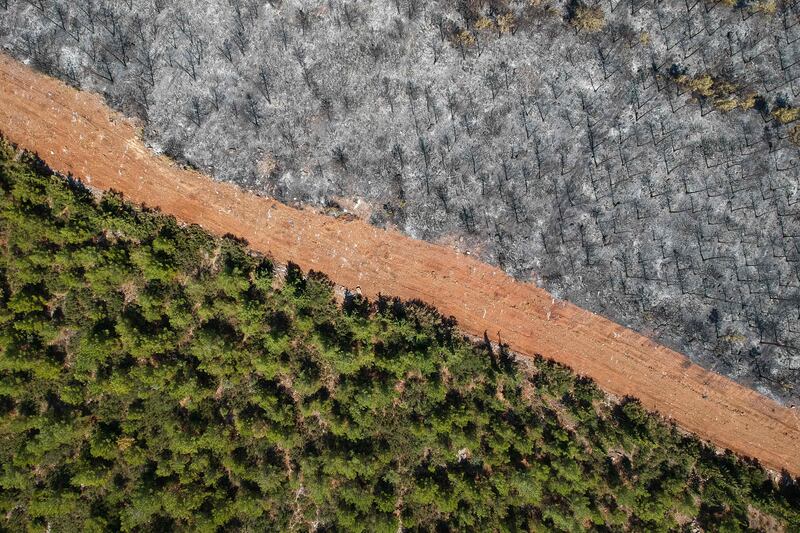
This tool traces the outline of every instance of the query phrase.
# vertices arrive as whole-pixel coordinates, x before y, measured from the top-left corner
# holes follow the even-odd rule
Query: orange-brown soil
[[[408,299],[419,298],[456,317],[464,332],[481,337],[485,330],[494,341],[500,336],[515,352],[525,355],[542,354],[594,379],[607,392],[638,397],[645,406],[675,420],[682,427],[719,446],[760,460],[766,466],[800,475],[800,418],[793,409],[783,407],[755,392],[691,363],[686,357],[606,319],[553,298],[549,293],[530,284],[517,282],[499,270],[446,247],[416,241],[392,231],[384,231],[359,220],[338,220],[312,211],[293,209],[269,198],[249,194],[234,185],[220,183],[152,154],[144,145],[134,123],[109,110],[97,95],[76,91],[0,54],[0,131],[19,146],[35,152],[55,170],[75,176],[94,188],[119,190],[132,201],[158,207],[185,222],[196,223],[217,234],[231,233],[246,238],[254,249],[271,254],[278,262],[296,261],[301,267],[325,272],[338,284],[351,287],[360,286],[364,294],[373,297],[379,292]]]

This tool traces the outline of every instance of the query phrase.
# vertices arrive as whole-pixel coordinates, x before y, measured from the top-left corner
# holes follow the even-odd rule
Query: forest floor
[[[76,177],[93,189],[121,191],[129,201],[159,208],[186,223],[195,223],[216,234],[230,233],[245,238],[253,249],[269,255],[278,263],[295,262],[303,268],[325,272],[335,283],[352,288],[358,286],[368,298],[381,293],[408,299],[420,299],[455,317],[464,333],[506,343],[521,356],[541,355],[570,366],[577,373],[591,377],[602,389],[616,396],[629,395],[703,439],[743,455],[757,458],[765,467],[800,475],[800,411],[778,404],[756,392],[694,364],[684,356],[604,318],[552,297],[548,292],[533,285],[516,281],[501,271],[453,249],[408,238],[395,231],[382,230],[357,219],[334,218],[312,211],[293,208],[268,198],[244,192],[235,185],[218,182],[151,152],[143,143],[138,124],[110,110],[98,95],[77,91],[0,53],[0,132],[19,147],[37,153],[53,170]]]

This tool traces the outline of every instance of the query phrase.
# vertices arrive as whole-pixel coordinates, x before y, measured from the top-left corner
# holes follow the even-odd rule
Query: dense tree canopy
[[[112,192],[98,200],[77,184],[51,174],[41,163],[2,144],[0,158],[0,529],[68,531],[121,530],[345,530],[396,531],[400,529],[521,530],[665,530],[701,528],[735,531],[772,523],[800,529],[800,496],[796,482],[786,475],[776,480],[756,464],[710,448],[644,411],[636,401],[611,402],[592,382],[541,358],[521,369],[505,349],[465,341],[453,323],[422,303],[383,298],[371,303],[350,293],[339,303],[326,276],[289,265],[285,276],[277,276],[269,260],[251,253],[236,238],[214,238],[196,226],[182,227],[173,218],[132,206]]]

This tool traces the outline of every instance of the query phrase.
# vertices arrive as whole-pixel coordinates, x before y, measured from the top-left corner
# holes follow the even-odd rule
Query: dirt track
[[[270,254],[280,262],[294,261],[304,268],[326,272],[335,282],[352,288],[359,284],[366,295],[387,294],[420,299],[437,306],[444,315],[455,315],[464,331],[480,337],[486,330],[495,341],[498,334],[519,354],[540,354],[561,362],[590,377],[611,394],[637,396],[645,406],[673,419],[682,427],[725,448],[759,459],[765,465],[774,469],[784,468],[800,476],[800,413],[781,406],[757,393],[689,362],[687,358],[606,319],[572,305],[554,300],[549,293],[532,285],[516,282],[499,270],[450,249],[410,239],[398,233],[380,230],[358,220],[348,222],[289,207],[270,199],[248,194],[233,185],[218,183],[199,173],[183,170],[165,158],[153,155],[143,144],[133,123],[108,109],[98,96],[74,90],[0,54],[0,131],[19,146],[35,152],[54,169],[78,177],[95,188],[120,190],[132,201],[158,207],[184,221],[196,223],[217,234],[232,233],[247,239],[253,248]]]

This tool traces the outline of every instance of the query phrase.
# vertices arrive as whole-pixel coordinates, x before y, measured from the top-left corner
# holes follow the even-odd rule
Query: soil
[[[630,395],[692,433],[719,446],[756,459],[773,470],[784,468],[794,475],[800,475],[800,416],[794,408],[782,406],[754,391],[691,363],[686,357],[602,317],[556,299],[544,290],[512,279],[500,270],[448,247],[413,240],[397,232],[379,229],[359,220],[329,217],[317,212],[292,208],[272,199],[248,193],[231,184],[220,183],[151,152],[141,139],[139,126],[108,108],[99,96],[75,90],[0,53],[0,131],[13,143],[37,154],[54,170],[77,177],[92,188],[120,190],[130,201],[158,208],[188,223],[196,223],[216,234],[232,233],[248,240],[252,248],[271,255],[278,262],[294,261],[303,268],[325,272],[339,285],[357,287],[370,298],[381,292],[407,299],[419,298],[437,307],[443,314],[455,316],[466,334],[503,341],[523,357],[538,354],[562,363],[595,380],[600,387],[616,396]]]

